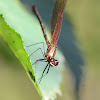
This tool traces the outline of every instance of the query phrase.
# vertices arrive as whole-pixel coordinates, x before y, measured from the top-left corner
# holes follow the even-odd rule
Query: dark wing
[[[56,44],[58,39],[61,25],[63,16],[64,10],[67,0],[56,0],[53,11],[51,19],[51,42],[52,44]]]

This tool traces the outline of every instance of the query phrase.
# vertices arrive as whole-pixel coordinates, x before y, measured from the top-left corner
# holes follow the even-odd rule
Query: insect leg
[[[32,53],[31,53],[27,59],[28,60],[34,53],[40,49],[44,58],[45,58],[45,56],[41,48],[39,48],[36,50]]]
[[[39,83],[39,85],[43,77],[47,75],[49,71],[50,67],[50,64],[47,71],[45,75],[43,75],[49,63],[48,63],[44,70],[40,79],[38,80],[40,80]]]
[[[32,44],[25,47],[28,47],[39,44],[43,44],[44,54],[41,48],[37,48],[40,49],[41,49],[43,55],[45,58],[45,49],[44,42],[40,42],[38,43]],[[37,51],[38,50],[34,51],[33,53]]]

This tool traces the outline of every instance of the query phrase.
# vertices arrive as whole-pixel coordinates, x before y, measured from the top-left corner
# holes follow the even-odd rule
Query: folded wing
[[[62,21],[64,10],[67,0],[56,0],[53,11],[51,19],[51,43],[56,45],[59,35]]]

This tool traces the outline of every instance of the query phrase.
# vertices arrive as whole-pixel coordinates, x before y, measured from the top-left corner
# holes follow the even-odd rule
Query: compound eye
[[[47,57],[47,55],[44,56]]]
[[[56,67],[59,63],[59,61],[57,60],[56,61],[55,59],[54,64]]]

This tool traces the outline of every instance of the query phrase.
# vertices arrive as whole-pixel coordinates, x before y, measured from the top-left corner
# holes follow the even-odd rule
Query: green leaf
[[[41,44],[28,47],[29,45],[41,42],[43,42],[45,43],[41,29],[39,24],[36,18],[28,11],[24,8],[24,7],[19,1],[15,0],[1,0],[0,3],[0,13],[3,14],[3,17],[1,16],[0,17],[0,34],[9,46],[12,51],[22,64],[24,67],[31,80],[35,86],[40,95],[42,99],[52,99],[52,100],[56,98],[56,94],[61,94],[60,87],[60,85],[62,81],[62,73],[64,69],[64,58],[60,51],[58,49],[56,58],[60,61],[59,65],[54,67],[51,67],[49,72],[42,80],[40,84],[37,82],[39,82],[38,80],[41,76],[44,69],[46,65],[46,63],[42,62],[35,64],[37,65],[32,66],[32,62],[33,63],[38,59],[44,58],[41,52],[41,51],[37,50],[39,51],[35,52],[31,57],[30,55],[30,59],[28,59],[28,55],[32,54],[34,51],[40,47],[43,49],[43,45]],[[36,70],[35,77],[34,75],[34,71]],[[46,43],[45,45],[45,52],[46,50]],[[5,20],[5,22],[3,18],[4,16]],[[49,31],[46,32],[49,33]],[[31,59],[31,63],[30,61]],[[8,24],[10,25],[7,25]],[[49,37],[49,34],[48,35]]]
[[[32,68],[31,63],[25,58],[28,58],[28,55],[25,49],[24,48],[22,39],[20,35],[21,34],[19,34],[14,30],[8,26],[6,22],[5,22],[3,17],[2,16],[1,14],[0,17],[0,34],[8,45],[9,45],[10,48],[18,59],[19,59],[26,71],[29,76],[36,87],[38,91],[40,94],[41,95],[40,91],[36,82],[35,81],[34,72]]]

